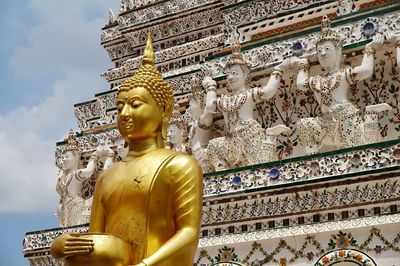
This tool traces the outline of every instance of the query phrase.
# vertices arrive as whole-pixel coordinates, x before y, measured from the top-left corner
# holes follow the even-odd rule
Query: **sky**
[[[55,190],[58,169],[54,163],[55,142],[62,140],[71,128],[78,131],[77,121],[74,116],[73,104],[93,99],[94,94],[108,90],[107,83],[99,74],[113,66],[105,50],[100,44],[100,33],[108,18],[108,10],[111,6],[115,12],[119,5],[119,0],[0,0],[0,177],[0,266],[23,266],[28,264],[22,253],[22,242],[25,232],[57,227],[57,221],[54,214],[58,201],[58,196]]]

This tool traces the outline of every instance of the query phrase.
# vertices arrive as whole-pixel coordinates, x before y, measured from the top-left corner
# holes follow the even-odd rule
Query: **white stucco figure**
[[[87,167],[79,169],[79,165],[80,149],[77,142],[75,133],[71,130],[68,136],[66,149],[63,155],[56,187],[56,190],[60,196],[60,202],[57,211],[57,215],[60,226],[64,227],[87,223],[89,220],[87,209],[88,205],[82,195],[83,183],[97,171],[97,163],[98,159],[103,153],[103,147],[99,147],[90,157]]]
[[[393,34],[392,36],[388,37],[395,42],[396,50],[397,68],[400,69],[400,32],[396,33],[398,34]]]
[[[368,78],[372,75],[374,66],[374,54],[376,49],[382,45],[384,41],[384,37],[380,34],[375,36],[372,42],[366,45],[363,59],[361,65],[354,67],[347,67],[341,68],[342,48],[343,43],[341,37],[330,26],[330,19],[325,15],[322,22],[322,30],[316,44],[317,54],[318,59],[323,71],[321,75],[309,77],[309,65],[307,59],[293,59],[298,65],[299,71],[297,79],[297,85],[298,89],[303,91],[312,90],[316,99],[320,106],[323,114],[322,117],[308,118],[301,119],[297,124],[300,142],[303,146],[307,154],[317,153],[322,146],[326,145],[338,147],[349,147],[357,145],[375,142],[380,139],[378,117],[377,113],[391,109],[387,103],[368,106],[367,105],[365,123],[361,119],[358,108],[349,101],[350,86],[355,84],[361,80]]]
[[[353,0],[338,0],[337,12],[336,12],[338,16],[349,14],[352,12],[356,11],[356,7]]]
[[[207,148],[209,157],[212,164],[217,171],[236,166],[240,166],[249,165],[266,162],[275,159],[275,147],[272,147],[270,141],[267,141],[266,131],[255,119],[253,111],[256,103],[267,100],[273,97],[280,84],[282,73],[289,67],[289,61],[284,60],[283,63],[275,67],[267,84],[262,87],[256,87],[249,90],[246,87],[246,83],[250,70],[250,64],[244,60],[240,50],[240,44],[235,39],[232,49],[232,54],[225,67],[228,89],[231,92],[217,97],[216,88],[216,82],[210,77],[204,77],[203,84],[207,92],[206,97],[206,105],[204,113],[200,119],[200,123],[206,126],[210,126],[213,121],[213,115],[217,110],[223,113],[226,131],[226,136],[217,138],[210,140]],[[269,134],[282,133],[282,129],[289,130],[286,126],[280,126],[279,130],[269,129]]]
[[[120,160],[125,158],[129,150],[127,146],[126,145],[125,140],[121,138],[120,138],[115,141],[115,145],[110,144],[112,143],[111,141],[105,145],[104,146],[103,152],[106,156],[105,161],[104,159],[103,171],[107,169]]]
[[[176,151],[183,152],[189,154],[190,152],[188,148],[187,137],[187,128],[188,124],[186,116],[181,114],[178,110],[178,106],[176,105],[175,104],[174,110],[171,117],[169,126],[167,130],[167,139],[168,141],[171,145],[171,149]]]
[[[212,136],[211,125],[207,126],[202,124],[199,122],[200,118],[204,111],[205,105],[204,93],[202,89],[196,87],[192,90],[192,94],[189,99],[189,125],[189,132],[188,141],[192,155],[197,159],[204,173],[211,172],[212,168],[207,152],[207,147],[208,143]]]
[[[397,63],[397,67],[400,68],[400,36],[397,37],[396,46],[396,51]]]

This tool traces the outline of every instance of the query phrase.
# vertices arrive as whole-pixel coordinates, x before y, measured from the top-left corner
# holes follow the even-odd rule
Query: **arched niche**
[[[336,250],[330,251],[320,257],[313,266],[329,266],[333,265],[338,266],[377,266],[376,262],[367,254],[358,250],[352,249],[340,249]]]

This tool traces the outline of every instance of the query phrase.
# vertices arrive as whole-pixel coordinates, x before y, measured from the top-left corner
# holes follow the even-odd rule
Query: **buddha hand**
[[[54,258],[59,259],[68,257],[73,256],[82,255],[86,255],[90,253],[94,249],[94,245],[93,240],[89,239],[80,238],[77,234],[71,234],[65,234],[58,237],[52,242],[51,247],[51,253]]]

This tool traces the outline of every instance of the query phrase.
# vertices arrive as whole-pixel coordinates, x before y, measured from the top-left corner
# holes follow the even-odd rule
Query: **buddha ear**
[[[167,131],[169,124],[169,119],[170,121],[169,117],[163,117],[162,119],[161,136],[163,140],[166,140],[167,138]]]

